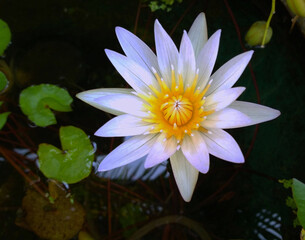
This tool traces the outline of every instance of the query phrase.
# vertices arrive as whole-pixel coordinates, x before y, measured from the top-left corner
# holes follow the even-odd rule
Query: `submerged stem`
[[[192,230],[199,235],[200,238],[204,240],[211,240],[210,236],[209,235],[203,227],[197,222],[193,220],[183,216],[177,215],[169,215],[171,216],[167,216],[153,220],[137,231],[130,237],[130,240],[135,240],[140,239],[149,232],[154,229],[160,226],[169,224],[173,223],[180,224]]]

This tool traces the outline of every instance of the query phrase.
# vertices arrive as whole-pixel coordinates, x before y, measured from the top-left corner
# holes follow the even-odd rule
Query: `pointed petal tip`
[[[101,162],[98,168],[97,172],[102,172],[107,171],[112,169],[106,168],[104,167],[102,163],[103,162]]]
[[[181,192],[181,195],[184,201],[186,202],[190,202],[192,198],[192,195],[183,195]]]
[[[254,53],[254,50],[250,50],[246,52],[250,57],[251,58]]]
[[[219,29],[212,35],[217,35],[215,36],[220,37],[220,34],[221,36],[222,31],[223,30]]]
[[[109,54],[112,54],[110,53],[114,51],[111,50],[106,48],[105,50],[104,48],[105,53],[109,59]]]
[[[116,33],[120,31],[125,30],[125,29],[119,26],[117,26],[116,25],[115,30]]]
[[[104,137],[103,132],[101,129],[101,128],[97,130],[94,134],[96,136],[100,137]]]
[[[122,27],[118,26],[115,27],[115,32],[118,38],[122,35],[128,33],[129,31]]]
[[[281,115],[281,112],[279,110],[270,108],[270,111],[273,111],[271,112],[270,113],[270,119],[266,121],[269,121],[275,119]]]
[[[154,27],[158,27],[156,26],[161,27],[162,27],[158,19],[155,19],[154,26]]]
[[[245,158],[243,158],[245,157],[238,159],[236,163],[242,163],[240,164],[245,163]]]
[[[200,18],[205,20],[206,16],[205,18],[205,14],[206,13],[202,12],[201,13],[200,12],[196,18],[197,19],[198,18],[199,19]]]
[[[144,168],[147,169],[153,167],[153,166],[152,162],[149,162],[145,161],[144,164]]]
[[[81,92],[75,95],[77,98],[85,102],[88,102],[91,98],[90,97],[86,91],[82,92]]]

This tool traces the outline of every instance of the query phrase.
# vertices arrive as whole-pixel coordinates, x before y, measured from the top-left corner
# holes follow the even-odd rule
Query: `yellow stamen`
[[[214,110],[205,111],[203,107],[205,103],[205,95],[211,84],[211,80],[202,91],[197,85],[198,79],[198,70],[196,75],[190,84],[184,85],[184,79],[180,73],[177,80],[174,68],[172,65],[171,76],[171,84],[170,88],[163,79],[158,74],[155,69],[151,68],[160,87],[160,90],[153,86],[149,86],[153,93],[147,95],[143,94],[139,94],[137,95],[146,102],[143,106],[148,113],[148,117],[142,119],[143,121],[153,124],[153,128],[148,131],[152,133],[162,132],[166,133],[166,140],[173,136],[177,139],[180,144],[183,140],[185,134],[192,136],[192,131],[195,130],[206,132],[208,131],[201,126],[200,123],[205,120],[208,115],[212,114]]]

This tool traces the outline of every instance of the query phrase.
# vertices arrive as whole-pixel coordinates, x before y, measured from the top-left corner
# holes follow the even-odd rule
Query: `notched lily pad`
[[[50,109],[57,111],[66,112],[72,111],[70,105],[73,100],[72,98],[66,90],[51,84],[42,84],[38,85],[31,86],[23,90],[20,95],[19,102],[22,112],[33,122],[38,126],[44,127],[49,125],[56,124],[56,119],[53,112]]]
[[[94,158],[94,150],[88,137],[81,129],[72,126],[60,127],[60,139],[62,147],[62,150],[52,145],[44,143],[40,144],[37,154],[38,154],[40,166],[40,170],[43,172],[46,177],[50,178],[55,179],[61,182],[74,183],[79,181],[85,178],[90,174],[93,160]]]
[[[7,24],[7,23],[0,19],[0,56],[2,56],[5,50],[8,46],[11,40],[11,32]]]
[[[50,203],[49,201],[33,190],[29,189],[26,195],[22,201],[22,208],[25,214],[25,217],[16,219],[16,224],[27,229],[31,230],[42,239],[57,240],[68,240],[75,236],[82,227],[84,220],[85,212],[83,208],[79,203],[75,201],[72,204],[69,197],[67,199],[65,191],[58,189],[58,196],[54,203]]]
[[[305,184],[294,178],[293,180],[292,189],[293,197],[295,201],[296,205],[298,209],[297,212],[297,216],[299,221],[303,228],[305,228]]]
[[[6,122],[9,114],[11,113],[9,112],[3,112],[5,113],[1,113],[0,116],[0,131],[2,129]],[[0,103],[0,108],[3,102],[1,100]]]

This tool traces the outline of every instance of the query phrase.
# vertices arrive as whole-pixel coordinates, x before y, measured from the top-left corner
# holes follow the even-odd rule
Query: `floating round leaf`
[[[8,81],[4,73],[2,72],[0,72],[0,92],[1,92],[7,87],[8,83]]]
[[[19,102],[21,109],[28,117],[32,121],[38,126],[44,127],[52,124],[56,124],[56,120],[54,114],[50,109],[58,111],[65,112],[72,111],[70,105],[73,100],[72,98],[66,90],[51,84],[41,84],[28,87],[21,92]]]
[[[9,44],[11,40],[11,33],[9,28],[7,24],[7,23],[0,19],[0,56],[2,56],[5,50]]]
[[[77,182],[88,176],[90,173],[92,164],[94,157],[94,150],[87,135],[80,129],[72,126],[60,127],[60,139],[62,147],[62,151],[52,145],[43,143],[39,145],[38,154],[40,166],[40,170],[43,172],[46,177],[50,178],[55,179],[62,182],[73,183]]]

